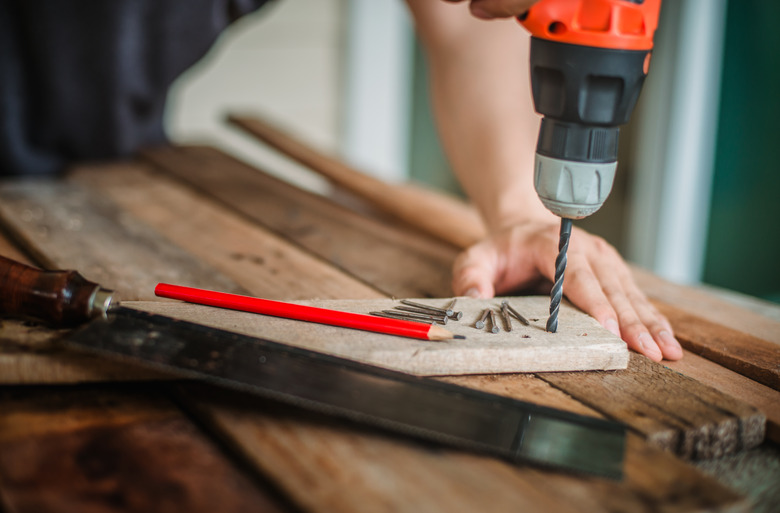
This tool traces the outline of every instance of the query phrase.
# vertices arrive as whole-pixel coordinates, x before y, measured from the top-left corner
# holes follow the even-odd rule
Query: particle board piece
[[[544,373],[537,376],[608,417],[618,419],[646,437],[650,443],[689,459],[704,459],[715,458],[759,445],[763,441],[765,433],[765,417],[763,413],[746,403],[655,363],[643,356],[632,352],[628,369],[621,371],[581,373]]]
[[[765,385],[780,391],[780,345],[762,339],[682,311],[678,309],[658,304],[659,310],[668,318],[674,329],[676,336],[684,348]]]
[[[625,343],[600,325],[592,318],[568,305],[562,306],[560,330],[555,334],[547,333],[544,328],[549,299],[545,297],[511,298],[511,304],[533,321],[529,328],[515,321],[512,332],[502,331],[498,334],[473,328],[473,324],[483,308],[500,306],[501,298],[490,300],[458,298],[457,309],[463,312],[462,321],[449,321],[446,328],[454,333],[466,336],[466,340],[433,342],[317,324],[185,303],[126,303],[126,305],[176,318],[255,336],[331,354],[403,372],[420,375],[441,375],[624,369],[628,362],[628,350]],[[336,310],[360,313],[393,308],[401,303],[390,299],[371,300],[338,300],[304,301],[299,303]],[[448,301],[419,299],[415,301],[432,305],[443,305]]]
[[[24,513],[47,511],[80,511],[87,512],[136,511],[156,512],[171,511],[205,512],[288,511],[271,493],[257,486],[250,477],[236,467],[172,404],[151,389],[129,392],[100,385],[100,388],[8,388],[0,390],[0,502],[10,511]]]
[[[228,395],[216,390],[197,385],[185,387],[186,398],[198,397],[198,403],[185,402],[206,425],[214,425],[262,473],[268,475],[302,509],[313,513],[336,511],[347,513],[357,512],[414,511],[422,513],[482,511],[487,509],[493,512],[540,511],[570,512],[637,511],[699,512],[704,511],[748,511],[749,505],[742,497],[676,459],[667,452],[652,447],[633,434],[628,437],[624,478],[621,482],[512,465],[493,458],[398,439],[384,433],[316,415],[302,415],[299,411],[237,394]],[[511,390],[511,396],[532,400],[541,393],[556,407],[585,414],[599,415],[563,393],[539,382],[531,376],[521,376],[522,380],[536,383],[531,387],[517,387],[505,377],[499,376],[492,381]],[[467,377],[446,378],[458,382]]]
[[[38,180],[19,180],[0,184],[0,220],[38,261],[47,268],[76,269],[88,279],[118,292],[124,300],[154,299],[154,286],[159,282],[187,283],[193,286],[217,286],[221,289],[241,293],[245,290],[181,249],[169,243],[146,225],[116,207],[114,203],[77,184]]]
[[[353,278],[259,226],[253,224],[222,206],[208,200],[191,188],[163,174],[149,171],[149,167],[139,163],[124,163],[115,165],[83,166],[69,174],[69,179],[115,201],[117,205],[202,261],[210,265],[248,290],[262,289],[265,298],[285,300],[335,297],[368,298],[384,297],[379,291]]]
[[[225,205],[256,223],[269,229],[360,280],[377,288],[387,295],[398,297],[442,297],[450,294],[451,266],[457,252],[454,248],[417,233],[384,224],[357,214],[334,204],[327,199],[299,189],[245,164],[215,149],[206,147],[166,147],[143,152],[144,157],[158,168],[178,178],[212,199]]]

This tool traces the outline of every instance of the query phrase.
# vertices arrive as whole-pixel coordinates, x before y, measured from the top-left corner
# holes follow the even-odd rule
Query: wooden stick
[[[419,229],[459,248],[467,248],[485,237],[486,231],[477,211],[461,200],[442,194],[433,194],[429,191],[410,184],[391,184],[368,175],[316,150],[262,118],[230,115],[228,121],[261,141],[355,194],[369,201],[378,208]]]
[[[456,338],[465,338],[464,336],[456,335],[441,327],[420,322],[382,318],[374,316],[301,305],[252,297],[161,283],[155,287],[155,294],[160,297],[182,300],[187,302],[310,322],[419,339],[439,341]]]

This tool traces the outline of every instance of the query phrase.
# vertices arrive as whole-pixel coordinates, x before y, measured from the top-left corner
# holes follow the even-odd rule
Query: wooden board
[[[156,512],[177,511],[200,512],[290,511],[269,492],[260,487],[247,475],[230,462],[184,415],[153,388],[131,392],[104,386],[97,388],[0,388],[0,501],[10,512],[27,513],[47,511],[112,512],[119,511]]]
[[[323,325],[184,303],[139,302],[124,305],[175,318],[263,338],[417,375],[443,375],[624,369],[628,363],[628,350],[624,342],[601,326],[592,318],[567,305],[561,309],[561,328],[557,334],[547,333],[544,328],[549,301],[546,297],[511,298],[511,304],[534,321],[528,328],[515,321],[510,333],[503,329],[496,335],[486,329],[478,330],[472,326],[484,308],[500,306],[500,299],[482,300],[458,298],[457,309],[463,313],[462,321],[450,321],[446,327],[454,333],[466,336],[466,340],[432,342]],[[399,306],[400,302],[389,299],[374,300],[336,300],[295,302],[324,308],[365,314]],[[418,300],[421,304],[444,305],[448,300]]]
[[[32,384],[73,383],[103,381],[153,380],[168,379],[167,376],[141,368],[100,358],[96,356],[69,351],[60,346],[56,341],[68,330],[53,330],[29,321],[5,320],[0,318],[0,384]]]
[[[674,362],[664,362],[665,366],[741,400],[755,407],[765,415],[767,420],[766,433],[766,438],[780,444],[780,392],[779,392],[688,351],[684,351],[684,358]]]
[[[759,338],[669,307],[658,305],[661,312],[669,318],[683,347],[774,389],[780,391],[780,345]]]
[[[224,277],[203,278],[214,274],[212,269],[183,250],[167,242],[147,226],[118,209],[112,202],[79,185],[68,183],[29,180],[0,183],[0,216],[7,230],[13,231],[15,238],[22,242],[39,263],[49,268],[79,270],[86,278],[118,292],[124,300],[154,300],[154,286],[159,282],[187,283],[196,286],[219,284],[219,289],[246,292],[234,282]],[[95,232],[101,236],[92,237]]]
[[[652,274],[647,271],[634,266],[631,270],[635,280],[642,290],[651,298],[659,302],[661,307],[672,308],[691,314],[711,322],[724,325],[744,333],[775,343],[780,345],[780,322],[768,317],[735,305],[701,289],[672,283]]]
[[[647,437],[650,442],[686,458],[697,459],[715,458],[759,445],[763,440],[765,432],[765,416],[755,408],[737,399],[655,363],[643,356],[632,353],[628,369],[624,371],[581,373],[557,373],[537,374],[540,378],[609,417],[619,419]]]
[[[261,226],[268,228],[360,280],[372,284],[387,295],[398,297],[442,297],[450,295],[451,266],[457,251],[443,243],[366,218],[336,205],[326,199],[296,188],[247,165],[215,149],[204,147],[171,147],[145,152],[144,156],[161,169],[184,181],[205,195],[225,205]],[[416,269],[411,275],[407,269]]]
[[[341,296],[357,299],[384,297],[379,291],[367,284],[361,283],[318,258],[265,229],[250,222],[166,176],[152,172],[145,166],[136,163],[82,167],[69,174],[69,181],[82,185],[112,200],[126,212],[140,220],[159,234],[249,290],[262,288],[265,298],[285,300],[338,297],[338,291],[344,289],[349,291]]]

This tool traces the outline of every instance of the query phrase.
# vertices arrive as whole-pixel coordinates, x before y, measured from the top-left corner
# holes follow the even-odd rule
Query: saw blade
[[[578,472],[585,472],[617,479],[621,478],[625,444],[625,427],[619,423],[580,415],[417,376],[410,375],[284,344],[126,308],[118,308],[105,318],[97,319],[66,336],[62,341],[68,346],[130,361],[186,378],[192,378],[251,393],[327,414],[344,417],[395,432],[445,445],[496,455],[516,463],[525,462]]]

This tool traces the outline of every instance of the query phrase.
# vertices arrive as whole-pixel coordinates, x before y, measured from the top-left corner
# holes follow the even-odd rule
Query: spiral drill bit
[[[562,299],[562,291],[564,278],[564,274],[567,263],[567,253],[572,227],[572,219],[562,217],[561,222],[559,241],[559,252],[556,259],[555,274],[555,280],[551,292],[550,315],[547,321],[546,328],[547,332],[556,333],[558,325],[558,318],[560,303]]]

